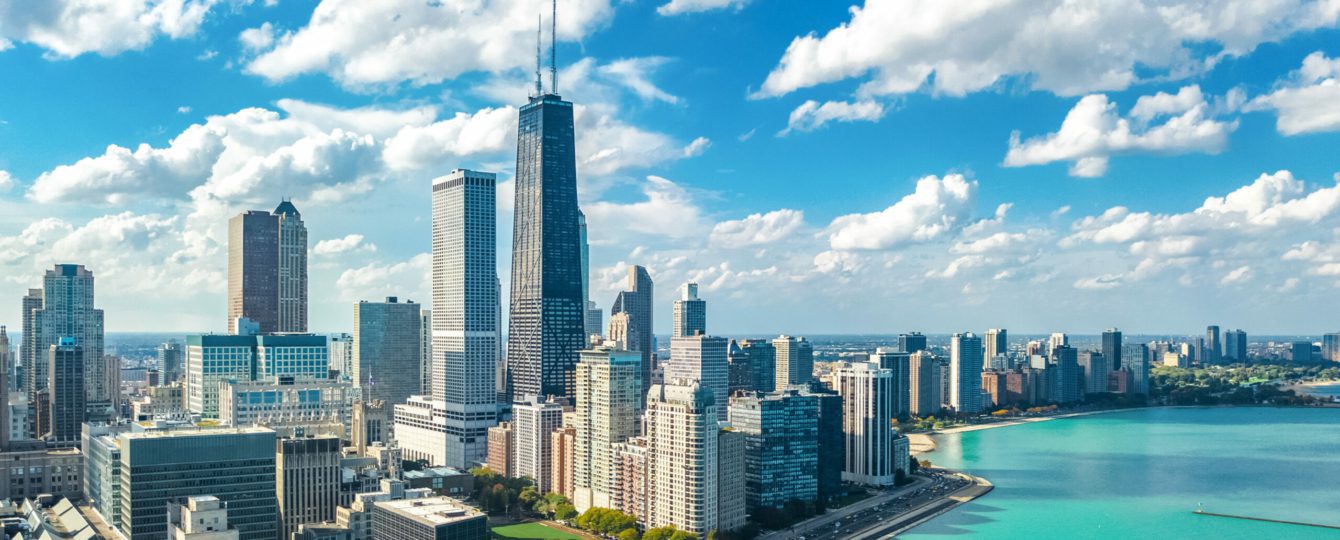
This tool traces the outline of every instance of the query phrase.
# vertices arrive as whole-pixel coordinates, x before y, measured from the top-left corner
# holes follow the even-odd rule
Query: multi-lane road
[[[920,521],[958,503],[960,491],[975,485],[966,475],[935,469],[925,470],[914,478],[912,483],[811,519],[781,531],[776,531],[760,536],[760,540],[835,540],[851,538],[878,538],[882,535]]]

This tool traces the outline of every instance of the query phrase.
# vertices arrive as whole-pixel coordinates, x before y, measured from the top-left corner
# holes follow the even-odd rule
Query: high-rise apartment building
[[[940,384],[939,378],[940,372],[938,360],[927,351],[920,351],[912,354],[909,358],[909,381],[908,390],[909,412],[912,416],[925,417],[939,413],[942,399],[939,394]]]
[[[1067,335],[1063,333],[1052,333],[1049,338],[1048,343],[1048,354],[1050,355],[1052,351],[1060,347],[1065,347],[1069,346],[1069,340]]]
[[[683,285],[680,298],[674,302],[673,307],[672,338],[692,336],[706,333],[706,302],[698,297],[698,284],[690,282]]]
[[[35,318],[36,311],[42,309],[43,295],[42,289],[27,289],[27,293],[21,300],[21,319],[22,323],[19,350],[19,366],[23,371],[24,376],[14,382],[20,390],[26,393],[31,407],[31,400],[35,392],[45,387],[46,382],[45,377],[34,387],[33,382],[33,375],[36,369],[35,363],[40,356],[40,349],[46,348],[37,346],[39,339]]]
[[[167,503],[192,496],[212,495],[227,504],[229,521],[238,529],[240,540],[272,540],[279,537],[276,491],[276,443],[274,431],[265,428],[189,429],[122,433],[116,437],[120,459],[114,466],[119,471],[120,485],[121,532],[128,540],[159,540],[167,536]]]
[[[644,423],[648,443],[646,472],[648,479],[648,503],[646,524],[647,528],[672,526],[703,537],[717,528],[719,505],[719,433],[715,400],[711,391],[696,384],[688,385],[653,385],[648,394]]]
[[[307,331],[308,305],[307,233],[300,214],[290,201],[282,201],[274,212],[250,211],[234,216],[229,222],[228,307],[228,333],[239,333],[238,318],[247,318],[259,325],[259,333],[301,333]]]
[[[575,443],[573,461],[574,505],[580,513],[592,507],[612,508],[616,465],[613,447],[639,434],[639,415],[644,397],[641,391],[641,355],[635,352],[615,350],[606,346],[583,351],[576,370],[576,394],[574,415]]]
[[[1007,330],[998,328],[988,329],[983,338],[983,355],[986,360],[991,360],[995,358],[999,355],[1008,355],[1008,343]]]
[[[790,501],[812,501],[818,498],[819,440],[819,404],[816,398],[791,389],[775,393],[736,397],[730,404],[730,418],[733,428],[746,434],[746,501],[751,514],[763,507],[781,509]]]
[[[497,424],[497,362],[500,344],[499,309],[496,264],[496,174],[457,169],[433,182],[433,260],[432,397],[446,407],[447,465],[466,470],[487,458],[487,430]]]
[[[723,429],[718,432],[718,449],[717,480],[718,488],[717,531],[731,531],[744,527],[746,523],[747,513],[745,481],[745,449],[746,437],[744,433],[730,429]]]
[[[275,461],[276,496],[280,522],[280,531],[285,538],[297,532],[300,525],[312,525],[334,521],[340,497],[342,478],[341,464],[342,446],[340,437],[324,436],[307,436],[276,440]]]
[[[1323,336],[1322,343],[1322,356],[1325,361],[1340,362],[1340,333],[1328,333]],[[1226,332],[1226,340],[1233,338],[1234,331]]]
[[[1123,365],[1122,360],[1123,342],[1123,337],[1121,331],[1115,328],[1109,328],[1103,332],[1101,340],[1101,353],[1108,361],[1112,370],[1122,369]]]
[[[501,422],[496,426],[489,428],[487,436],[488,446],[487,466],[495,472],[505,477],[515,477],[515,433],[510,422]]]
[[[893,466],[893,422],[896,417],[894,404],[896,393],[893,372],[873,362],[866,363],[858,362],[838,371],[838,387],[843,400],[843,431],[845,439],[844,469],[842,475],[844,481],[871,486],[888,486],[894,483],[896,476]]]
[[[885,348],[879,348],[871,360],[877,363],[880,368],[890,370],[893,378],[892,387],[892,401],[894,409],[893,413],[895,418],[903,417],[911,413],[911,360],[913,353],[908,353]]]
[[[87,416],[85,385],[85,369],[83,349],[74,338],[64,337],[56,344],[50,346],[48,358],[48,375],[49,379],[47,384],[50,431],[43,436],[49,447],[74,447],[79,445],[81,428]]]
[[[550,470],[551,480],[550,485],[552,491],[563,495],[570,500],[574,500],[575,494],[576,446],[577,432],[576,427],[566,426],[554,430],[551,434],[551,465]]]
[[[4,325],[0,325],[0,452],[7,450],[11,440],[11,409],[9,400],[12,382],[10,374],[13,366],[13,361],[7,329]]]
[[[551,399],[539,401],[537,397],[534,401],[514,404],[512,423],[515,435],[515,454],[516,477],[527,477],[533,480],[537,489],[543,494],[551,491],[552,442],[551,433],[562,426],[562,420],[565,407],[560,403]]]
[[[1216,325],[1207,326],[1206,335],[1204,342],[1204,357],[1200,359],[1203,364],[1211,364],[1219,362],[1223,355],[1223,347],[1220,339],[1220,328]]]
[[[329,369],[339,373],[339,378],[353,382],[352,374],[353,370],[353,336],[345,332],[329,335],[328,342]]]
[[[1246,332],[1239,329],[1227,331],[1224,336],[1225,357],[1230,360],[1239,362],[1243,362],[1248,359],[1247,336]]]
[[[181,344],[174,340],[170,340],[161,344],[157,350],[157,369],[159,373],[159,385],[168,385],[181,378],[183,351]]]
[[[687,384],[683,381],[693,381],[712,392],[717,403],[729,403],[729,368],[727,356],[729,341],[725,338],[697,334],[690,336],[673,337],[671,341],[671,358],[665,379],[680,384]],[[717,407],[718,420],[724,422],[727,417],[727,407]]]
[[[813,377],[813,349],[811,345],[805,338],[783,335],[771,340],[776,354],[776,362],[775,389],[781,390],[793,385],[806,385]]]
[[[899,345],[899,350],[903,352],[912,353],[927,350],[927,341],[925,336],[918,332],[913,332],[909,334],[900,334],[898,339]]]
[[[104,356],[104,332],[103,311],[94,307],[94,275],[82,265],[59,264],[44,273],[42,290],[29,290],[29,297],[24,300],[24,307],[32,310],[25,314],[25,326],[31,326],[33,334],[30,342],[27,327],[23,338],[29,351],[31,363],[24,366],[31,411],[39,405],[38,393],[50,384],[49,359],[51,346],[59,344],[62,338],[73,338],[82,352],[82,364],[86,406],[90,409],[108,410],[115,407],[119,394],[119,373],[109,373],[107,360]],[[44,420],[49,419],[49,415],[37,414],[35,437],[39,437],[51,429]],[[34,292],[41,298],[40,307],[36,307]]]
[[[747,339],[739,342],[740,350],[748,365],[749,379],[747,390],[762,392],[772,392],[778,388],[776,383],[777,369],[777,360],[776,349],[769,340],[761,339]]]
[[[1092,351],[1078,352],[1077,361],[1083,371],[1084,381],[1084,389],[1086,394],[1108,392],[1108,378],[1111,371],[1109,359],[1103,353]]]
[[[950,404],[957,412],[965,414],[975,414],[983,411],[980,374],[983,367],[983,353],[980,339],[970,332],[963,334],[956,334],[951,337],[950,378]]]
[[[1060,403],[1073,403],[1082,400],[1084,395],[1084,373],[1078,362],[1078,354],[1076,349],[1064,345],[1052,348],[1050,364],[1048,368],[1048,386],[1050,390],[1050,400]]]
[[[618,293],[611,310],[612,317],[621,314],[627,314],[625,344],[628,350],[640,352],[643,361],[642,383],[644,391],[650,387],[656,365],[656,355],[653,331],[653,303],[654,285],[646,268],[638,265],[629,266],[627,289]]]
[[[401,303],[397,297],[387,297],[385,302],[360,301],[354,305],[353,364],[352,379],[356,387],[362,389],[365,399],[382,400],[393,405],[404,403],[419,391],[421,323],[420,306],[412,301]]]
[[[586,301],[583,297],[580,222],[578,205],[573,106],[554,92],[533,96],[519,111],[515,189],[511,291],[507,355],[510,388],[508,393],[514,401],[524,401],[526,396],[570,396],[575,390],[573,375],[578,352],[586,345],[585,319]]]

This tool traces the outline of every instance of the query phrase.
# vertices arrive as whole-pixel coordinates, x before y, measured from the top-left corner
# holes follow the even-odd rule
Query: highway
[[[758,540],[836,540],[850,538],[869,529],[887,529],[890,521],[899,518],[901,514],[936,500],[948,501],[944,497],[971,484],[960,475],[936,469],[915,475],[911,484],[897,488],[797,524],[785,530],[770,532],[760,536]]]

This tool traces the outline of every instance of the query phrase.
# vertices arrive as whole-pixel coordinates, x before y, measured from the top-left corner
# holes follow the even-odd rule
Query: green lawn
[[[586,540],[582,537],[538,523],[522,523],[506,526],[494,527],[492,531],[494,539],[546,540]]]

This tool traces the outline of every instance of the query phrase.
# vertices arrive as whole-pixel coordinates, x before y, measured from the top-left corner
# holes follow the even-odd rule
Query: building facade
[[[551,491],[552,442],[551,433],[562,426],[564,407],[561,403],[551,400],[541,401],[537,400],[527,403],[518,403],[513,405],[513,428],[515,432],[515,456],[516,476],[531,478],[540,492],[545,493]]]
[[[277,439],[275,448],[276,482],[276,494],[280,523],[280,531],[283,537],[290,537],[302,524],[315,524],[334,521],[337,508],[340,502],[342,442],[340,437],[314,436]]]
[[[681,290],[681,297],[673,303],[672,328],[672,338],[693,336],[706,333],[706,302],[698,297],[698,283],[685,283]]]
[[[420,391],[420,305],[411,301],[401,303],[397,297],[387,297],[384,302],[360,301],[354,305],[353,364],[352,378],[356,387],[360,388],[365,399],[385,401],[393,405],[404,403]]]
[[[746,435],[746,501],[751,514],[761,508],[781,509],[790,501],[814,501],[818,496],[819,404],[817,398],[802,395],[793,389],[777,393],[734,397],[730,405],[730,420],[733,428]]]
[[[961,414],[976,414],[983,411],[981,395],[981,373],[983,366],[983,352],[980,338],[970,332],[965,334],[956,334],[951,337],[950,380],[950,404]]]
[[[893,469],[893,422],[896,417],[894,403],[896,395],[895,382],[892,370],[882,368],[874,362],[862,363],[858,362],[838,371],[838,385],[843,401],[843,431],[845,439],[844,469],[842,475],[843,481],[872,486],[888,486],[894,483],[896,475]]]
[[[656,365],[656,355],[653,330],[653,306],[654,285],[646,268],[638,265],[628,267],[627,289],[618,293],[611,310],[612,317],[626,313],[626,326],[623,337],[610,336],[615,339],[623,339],[628,350],[635,351],[641,355],[643,364],[641,379],[644,392],[651,386]]]
[[[616,467],[614,447],[639,434],[639,415],[644,397],[641,391],[642,357],[636,352],[617,350],[608,346],[582,351],[576,371],[576,394],[574,415],[573,504],[580,513],[592,507],[611,507],[615,489],[613,485]]]
[[[794,385],[806,385],[813,377],[813,347],[805,338],[783,335],[772,340],[772,344],[775,351],[775,390],[779,391]]]
[[[648,393],[644,423],[648,444],[646,470],[648,484],[647,528],[671,526],[703,537],[718,527],[719,498],[718,455],[719,433],[714,395],[710,390],[694,385],[654,385]]]
[[[729,375],[728,350],[729,342],[726,338],[710,336],[699,333],[689,336],[672,337],[671,342],[671,358],[665,380],[670,382],[679,381],[693,381],[713,392],[716,403],[726,404],[729,400]],[[727,418],[727,407],[717,407],[718,420],[724,422]]]

